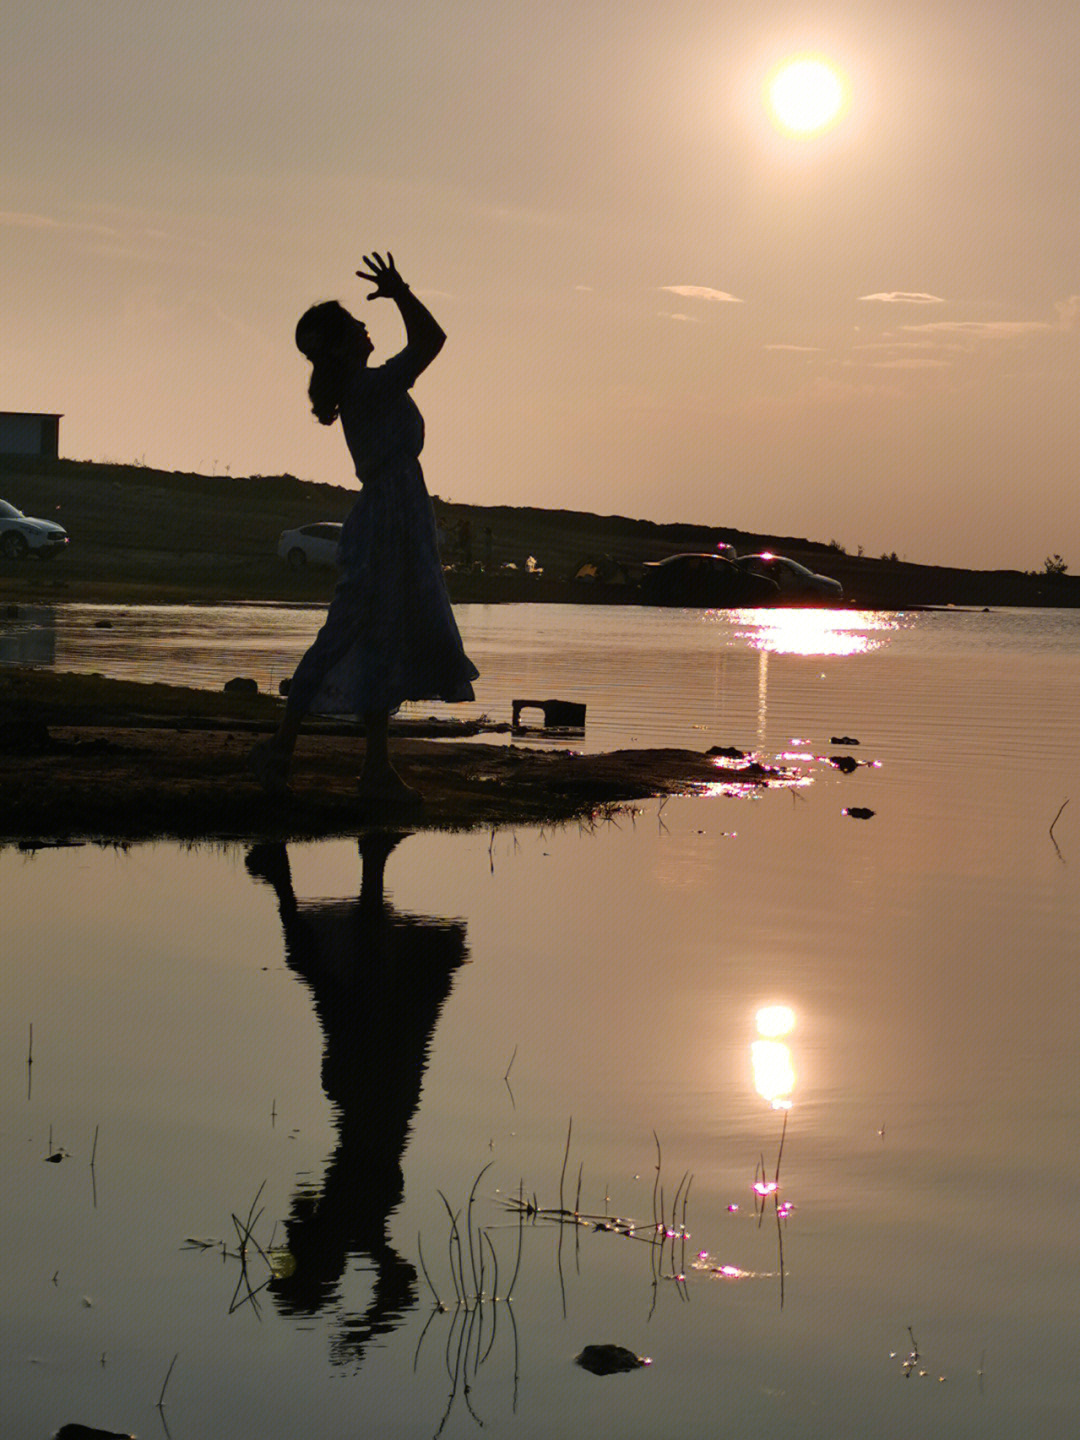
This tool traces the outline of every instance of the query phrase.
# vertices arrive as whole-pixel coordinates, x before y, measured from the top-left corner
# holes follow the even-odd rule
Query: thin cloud
[[[0,211],[0,226],[22,229],[85,233],[110,237],[119,237],[121,232],[112,227],[92,222],[63,222],[49,216],[23,212]]]
[[[1019,339],[1034,334],[1043,334],[1059,330],[1063,326],[1037,321],[943,321],[916,325],[905,325],[898,327],[904,331],[921,333],[933,336],[956,336],[970,339],[974,342]]]
[[[920,305],[947,303],[941,298],[924,292],[879,292],[858,297],[860,301],[869,301],[887,303],[904,303]]]
[[[881,341],[861,343],[852,347],[854,351],[863,352],[882,351],[886,352],[903,351],[939,351],[943,349],[957,351],[963,350],[965,347],[957,343],[943,343],[933,339],[915,340],[899,340],[887,338]]]
[[[765,344],[762,348],[767,351],[772,351],[798,353],[821,353],[822,347],[780,343]]]
[[[1080,329],[1080,295],[1073,295],[1054,304],[1056,315],[1055,320],[995,321],[941,321],[916,325],[908,324],[897,327],[902,331],[920,333],[932,338],[951,336],[974,345],[998,341],[1008,342],[1023,339],[1030,336],[1061,334]]]
[[[659,312],[660,317],[678,322],[699,324],[702,323],[701,318],[697,316],[693,316],[680,312]]]
[[[870,369],[915,370],[952,368],[952,361],[927,357],[905,356],[898,356],[890,360],[882,360],[870,362]]]
[[[666,285],[659,287],[662,291],[682,297],[720,303],[745,303],[729,293],[705,286]]]

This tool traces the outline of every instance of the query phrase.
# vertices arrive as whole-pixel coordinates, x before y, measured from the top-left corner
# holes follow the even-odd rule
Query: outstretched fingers
[[[373,298],[377,295],[392,295],[395,288],[403,283],[397,270],[392,253],[388,252],[385,260],[377,251],[363,257],[364,264],[369,268],[355,272],[358,277],[376,285],[376,292],[367,298]]]

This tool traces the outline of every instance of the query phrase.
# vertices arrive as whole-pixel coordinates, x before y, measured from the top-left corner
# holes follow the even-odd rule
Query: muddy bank
[[[246,770],[245,757],[255,737],[272,729],[280,703],[267,696],[236,696],[75,676],[18,671],[0,677],[0,843],[92,839],[120,841],[154,838],[306,838],[350,834],[369,824],[406,824],[411,828],[461,829],[568,821],[595,816],[607,807],[667,794],[692,793],[721,782],[758,786],[783,782],[785,774],[741,759],[681,750],[624,750],[597,756],[521,743],[492,743],[450,731],[445,738],[427,738],[399,725],[393,747],[401,773],[426,796],[423,808],[404,812],[363,806],[355,790],[364,744],[361,732],[341,723],[303,734],[297,748],[290,796],[278,800],[265,796]]]

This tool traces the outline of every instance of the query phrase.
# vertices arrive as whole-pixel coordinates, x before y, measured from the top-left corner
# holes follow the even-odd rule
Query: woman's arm
[[[355,273],[361,278],[374,283],[376,288],[367,298],[371,300],[384,297],[393,299],[397,305],[406,329],[407,343],[413,358],[417,374],[425,369],[438,354],[446,339],[444,332],[424,304],[415,297],[396,269],[392,255],[389,251],[385,261],[376,251],[370,256],[363,257],[367,270],[359,270]]]

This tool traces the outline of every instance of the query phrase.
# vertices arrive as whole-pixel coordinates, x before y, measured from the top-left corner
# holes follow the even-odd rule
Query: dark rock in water
[[[596,1375],[608,1375],[628,1372],[645,1366],[648,1362],[624,1347],[612,1344],[587,1345],[575,1359],[576,1364]]]
[[[865,807],[852,807],[844,809],[843,813],[851,818],[864,819],[868,819],[874,816],[875,811]]]
[[[54,1440],[134,1440],[134,1436],[129,1432],[112,1432],[84,1426],[79,1424],[66,1424],[55,1435]]]
[[[757,761],[750,761],[749,763],[731,772],[736,779],[740,777],[751,777],[756,779],[773,778],[783,778],[783,771],[775,767],[764,765]]]
[[[711,756],[716,756],[734,759],[745,759],[747,753],[733,746],[713,746],[706,753]]]
[[[845,736],[832,736],[830,739],[830,744],[839,745],[858,745],[860,742],[853,737]]]
[[[250,677],[235,677],[224,683],[223,690],[227,693],[258,694],[258,682]]]
[[[848,756],[829,756],[829,763],[835,768],[845,774],[851,773],[859,767],[859,762],[854,757]]]

